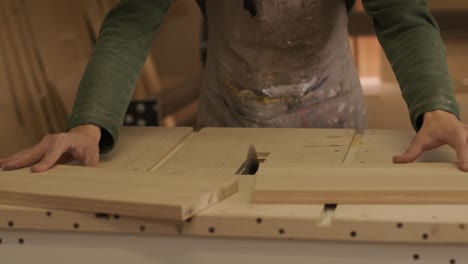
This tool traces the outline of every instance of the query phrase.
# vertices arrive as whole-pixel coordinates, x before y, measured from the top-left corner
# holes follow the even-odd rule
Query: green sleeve
[[[397,78],[404,98],[408,107],[412,124],[415,130],[419,130],[422,125],[422,115],[426,112],[436,110],[443,110],[454,114],[459,118],[459,108],[455,98],[446,60],[446,50],[440,35],[439,28],[428,8],[426,1],[422,0],[394,0],[390,1],[380,0],[363,0],[363,4],[366,11],[373,19],[376,33]]]
[[[171,0],[121,0],[119,4],[108,13],[103,23],[100,34],[82,78],[68,123],[67,128],[70,129],[79,125],[92,124],[101,127],[103,133],[100,144],[101,154],[110,151],[118,140],[119,132],[139,74],[148,55],[154,37],[170,5]]]

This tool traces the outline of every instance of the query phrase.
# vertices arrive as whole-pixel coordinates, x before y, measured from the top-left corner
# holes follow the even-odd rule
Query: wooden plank
[[[243,164],[250,143],[249,139],[254,131],[254,129],[248,128],[234,128],[230,129],[224,128],[209,128],[193,134],[185,144],[181,145],[179,149],[163,163],[152,168],[151,171],[158,173],[165,173],[169,175],[180,175],[189,172],[193,175],[208,175],[219,176],[234,175]]]
[[[197,133],[169,160],[162,166],[157,168],[157,172],[178,173],[189,171],[195,174],[217,174],[222,175],[235,173],[241,166],[250,145],[254,145],[260,157],[264,159],[263,167],[268,168],[273,163],[275,167],[290,166],[298,166],[305,164],[341,163],[344,159],[354,134],[354,130],[326,129],[291,129],[269,128],[206,128]]]
[[[33,141],[37,142],[48,132],[43,114],[40,108],[40,98],[37,98],[37,94],[31,91],[33,85],[28,77],[24,67],[26,62],[22,59],[24,55],[20,47],[18,40],[18,34],[15,27],[14,18],[20,10],[15,9],[10,6],[11,1],[4,3],[5,7],[0,10],[0,17],[2,20],[2,30],[0,30],[0,41],[5,50],[4,54],[4,58],[9,66],[6,68],[12,91],[15,95],[15,99],[19,110],[22,124],[26,129]]]
[[[468,178],[464,172],[459,171],[455,164],[436,164],[390,165],[386,166],[382,165],[367,166],[348,164],[340,166],[316,166],[312,168],[284,167],[262,169],[257,176],[254,198],[255,203],[297,203],[342,204],[468,204]]]
[[[411,143],[415,135],[415,132],[410,130],[373,130],[366,130],[363,137],[356,156],[354,162],[359,163],[384,163],[391,164],[393,155],[404,153]],[[453,163],[457,161],[455,152],[448,146],[444,146],[437,149],[424,153],[416,162],[428,162],[449,163]]]
[[[104,212],[139,217],[144,217],[174,220],[184,220],[231,195],[238,190],[237,178],[231,175],[223,177],[196,176],[189,173],[174,175],[160,174],[89,168],[73,166],[58,166],[52,170],[39,174],[34,174],[26,170],[22,170],[0,173],[0,200],[1,204],[92,212]]]
[[[346,204],[337,206],[333,221],[334,227],[341,230],[341,234],[349,234],[354,231],[355,237],[348,235],[348,240],[373,241],[388,241],[392,242],[411,241],[423,243],[461,243],[466,243],[468,235],[465,231],[465,227],[468,217],[466,205],[365,205],[355,205]],[[376,164],[387,165],[392,164],[393,155],[404,152],[407,148],[415,135],[414,131],[408,130],[384,130],[367,130],[365,133],[354,161],[356,163]],[[445,146],[425,153],[415,162],[444,162],[453,163],[457,160],[454,152],[449,146]],[[409,166],[421,166],[417,164]]]
[[[88,29],[88,31],[91,31],[93,43],[96,41],[99,35],[99,31],[102,23],[103,18],[100,13],[97,6],[97,1],[86,1],[84,5],[84,14],[86,22]]]
[[[34,143],[28,136],[28,134],[21,122],[19,108],[15,99],[15,94],[10,83],[6,70],[9,65],[7,65],[7,61],[4,56],[4,52],[7,52],[5,47],[2,45],[2,41],[0,39],[0,91],[2,95],[0,98],[0,118],[2,121],[2,128],[0,132],[0,158],[3,158],[32,145]],[[0,31],[3,31],[4,25],[0,25]],[[4,7],[0,4],[0,10]]]
[[[167,155],[191,136],[193,129],[180,127],[176,128],[150,127],[124,127],[121,132],[120,139],[114,150],[110,153],[101,157],[100,164],[100,168],[118,169],[122,169],[134,171],[148,171],[164,159]]]
[[[468,13],[468,9],[454,9],[448,10],[434,10],[431,12],[433,16],[438,23],[442,36],[452,36],[462,38],[467,38],[468,36],[466,29],[468,25],[468,21],[465,19]],[[349,32],[351,36],[360,35],[375,35],[375,30],[373,24],[372,18],[364,12],[353,12],[350,17],[349,24]]]
[[[37,43],[34,38],[31,38],[34,34],[31,23],[28,19],[27,14],[24,12],[19,12],[16,21],[16,26],[18,30],[20,41],[23,45],[23,51],[25,58],[25,64],[29,69],[30,73],[29,77],[34,83],[31,88],[37,90],[38,97],[41,101],[41,109],[44,113],[45,120],[48,122],[48,131],[51,133],[58,133],[64,131],[66,124],[66,116],[64,106],[59,101],[58,95],[52,88],[46,79],[46,71],[43,66],[43,62],[41,59]],[[24,9],[24,5],[20,5],[16,3],[18,9]]]
[[[180,228],[172,222],[156,221],[151,219],[130,217],[123,215],[111,215],[103,213],[96,214],[92,213],[65,211],[0,205],[0,228],[12,229],[43,230],[83,232],[138,233],[165,235],[178,233]],[[120,133],[120,140],[112,152],[101,157],[100,167],[104,168],[137,171],[147,171],[163,159],[180,144],[190,136],[193,128],[174,128],[170,129],[159,127],[124,127]],[[7,224],[13,222],[12,228]]]
[[[52,81],[60,79],[70,74],[70,69],[74,70],[74,62],[81,61],[89,57],[92,50],[92,41],[87,31],[85,19],[83,13],[83,0],[71,0],[66,2],[58,0],[44,0],[40,2],[32,0],[21,0],[24,4],[25,10],[31,22],[32,29],[34,34],[30,37],[34,38],[42,60],[44,62],[47,78]],[[69,92],[75,93],[75,87],[59,87]],[[65,94],[65,91],[59,91],[60,94]]]

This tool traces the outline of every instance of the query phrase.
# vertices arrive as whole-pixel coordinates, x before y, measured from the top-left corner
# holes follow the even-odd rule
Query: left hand
[[[423,125],[418,133],[413,140],[410,146],[404,154],[393,156],[393,163],[407,163],[414,162],[422,153],[439,147],[446,144],[450,145],[456,152],[459,169],[468,173],[468,126],[459,121],[456,116],[448,112],[437,110],[436,111],[426,112],[423,117]]]

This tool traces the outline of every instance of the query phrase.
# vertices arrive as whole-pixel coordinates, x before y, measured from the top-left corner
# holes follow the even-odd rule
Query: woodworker
[[[203,85],[200,95],[200,109],[197,127],[297,127],[320,128],[352,128],[363,132],[366,122],[363,95],[348,40],[348,15],[354,4],[354,0],[207,0],[198,2],[207,20],[209,28],[208,53]],[[40,172],[48,169],[56,163],[76,159],[88,166],[98,166],[99,154],[109,152],[118,140],[120,128],[138,76],[148,54],[153,40],[170,5],[171,0],[122,0],[107,16],[81,82],[66,133],[46,136],[42,141],[32,148],[0,161],[3,170],[15,169],[32,165],[32,171]],[[459,121],[459,109],[455,99],[446,61],[446,52],[438,27],[424,0],[363,0],[365,10],[373,19],[377,36],[396,75],[409,110],[412,124],[418,133],[406,153],[393,157],[396,163],[412,162],[424,151],[448,144],[455,149],[461,170],[468,171],[467,127]]]

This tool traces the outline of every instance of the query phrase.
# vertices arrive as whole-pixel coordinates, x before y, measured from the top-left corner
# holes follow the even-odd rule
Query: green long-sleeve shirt
[[[69,129],[79,125],[93,124],[102,128],[103,133],[100,146],[102,153],[109,151],[118,140],[119,131],[138,76],[149,52],[154,37],[171,3],[171,0],[123,0],[106,16],[98,39],[82,79],[68,124]],[[438,25],[430,13],[425,0],[363,0],[365,11],[373,18],[376,34],[392,66],[401,88],[402,94],[409,108],[411,122],[415,130],[420,129],[422,116],[426,111],[443,110],[459,116],[459,110],[455,99],[446,61],[446,50],[440,36]],[[344,0],[350,10],[354,5],[355,0]],[[205,1],[198,1],[202,8]]]

